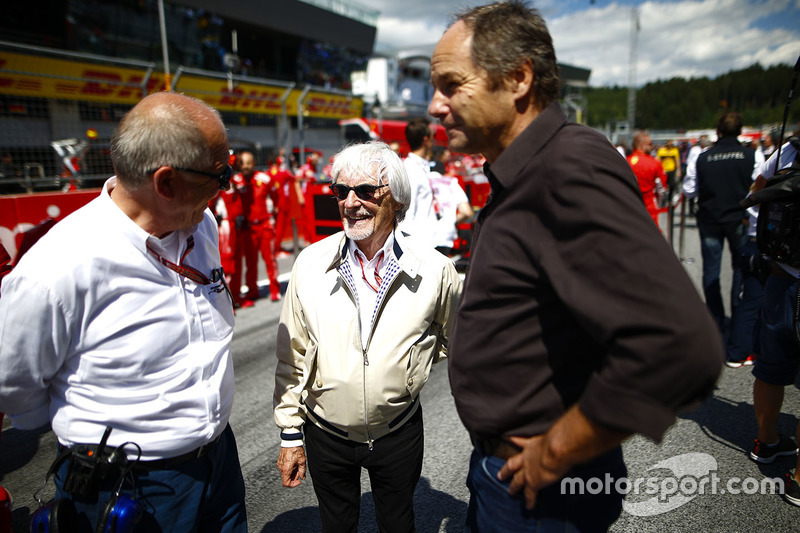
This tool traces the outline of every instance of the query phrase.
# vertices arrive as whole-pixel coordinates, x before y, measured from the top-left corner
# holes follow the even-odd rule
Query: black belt
[[[150,471],[155,470],[166,470],[172,468],[177,465],[187,461],[204,457],[218,444],[224,432],[224,431],[212,441],[196,449],[181,455],[175,457],[157,460],[147,461],[138,461],[133,465],[133,469],[146,470]]]
[[[513,456],[518,454],[522,451],[520,447],[506,439],[501,437],[480,438],[471,434],[471,440],[475,448],[484,455],[494,456],[506,460]]]
[[[208,454],[213,447],[217,445],[224,433],[224,431],[212,441],[203,445],[196,449],[184,454],[171,458],[148,461],[137,461],[132,468],[147,470],[164,470],[189,460],[201,458]],[[58,448],[60,454],[69,449],[59,443]]]

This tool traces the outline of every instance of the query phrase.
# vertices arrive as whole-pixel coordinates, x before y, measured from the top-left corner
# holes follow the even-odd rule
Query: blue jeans
[[[732,311],[737,308],[741,299],[740,290],[742,279],[740,263],[737,259],[743,246],[747,240],[747,227],[740,222],[730,223],[721,225],[705,223],[698,220],[697,224],[701,241],[701,252],[703,261],[702,274],[703,290],[706,304],[721,333],[725,336],[725,313],[720,284],[720,274],[724,243],[727,239],[731,255],[732,275],[731,298],[731,307]]]
[[[536,506],[531,510],[526,509],[522,493],[512,496],[508,494],[509,481],[500,482],[496,476],[506,460],[491,456],[487,456],[474,449],[471,457],[467,482],[470,492],[470,496],[465,529],[465,533],[503,533],[526,532],[546,533],[605,532],[620,515],[624,496],[612,489],[607,495],[604,491],[597,494],[570,494],[569,490],[562,491],[562,484],[558,482],[538,492]],[[594,477],[604,481],[607,473],[615,480],[625,477],[627,473],[620,447],[595,459],[568,472],[564,479],[580,477],[586,481]]]
[[[753,374],[756,378],[771,385],[786,386],[793,384],[800,369],[800,347],[796,339],[794,315],[797,304],[798,281],[771,274],[767,279],[764,290],[760,340],[761,345],[759,355],[756,359]]]
[[[245,505],[245,488],[239,461],[236,443],[231,428],[227,426],[219,442],[204,457],[185,461],[168,470],[147,471],[134,469],[136,499],[146,504],[144,516],[134,529],[135,533],[153,533],[226,532],[245,533],[247,529]],[[72,499],[78,512],[79,531],[94,532],[105,508],[112,495],[118,479],[103,481],[97,501],[81,501],[63,491],[63,482],[67,474],[69,461],[65,461],[55,477],[57,499]],[[127,479],[120,492],[132,497],[135,490]]]
[[[758,271],[759,254],[756,242],[747,239],[734,259],[741,274],[739,287],[733,285],[732,292],[738,292],[739,297],[732,300],[730,328],[726,349],[728,361],[741,361],[751,354],[758,351],[758,334],[760,314],[763,297],[763,290]]]

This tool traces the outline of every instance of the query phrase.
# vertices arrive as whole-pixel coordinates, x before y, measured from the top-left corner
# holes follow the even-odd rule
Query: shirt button
[[[322,382],[321,380],[317,380],[316,382],[316,386],[319,388],[323,387],[322,386]]]
[[[409,387],[413,386],[413,378],[409,378],[407,383]]]

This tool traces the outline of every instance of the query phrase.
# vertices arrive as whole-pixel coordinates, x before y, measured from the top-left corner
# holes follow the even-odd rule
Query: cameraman
[[[800,346],[797,341],[797,309],[799,265],[773,261],[764,288],[760,335],[760,350],[754,366],[753,402],[758,428],[758,434],[749,457],[758,463],[772,463],[777,457],[797,455],[798,445],[788,436],[778,434],[777,423],[783,401],[785,387],[794,383],[800,369]],[[780,149],[780,163],[775,152],[764,164],[754,186],[755,191],[761,190],[767,181],[777,174],[776,167],[784,169],[798,163],[797,158],[800,145],[799,131]],[[787,473],[784,488],[784,498],[790,503],[800,507],[800,459],[794,474]],[[796,426],[796,438],[800,441],[800,426]],[[759,216],[768,216],[764,209],[760,209]]]
[[[95,530],[127,470],[110,466],[105,455],[81,450],[97,449],[109,427],[105,449],[129,463],[131,480],[122,484],[122,490],[144,504],[145,512],[135,531],[189,532],[194,531],[246,531],[244,487],[235,440],[228,424],[233,399],[234,383],[230,346],[233,330],[233,305],[220,266],[217,225],[207,206],[220,190],[228,187],[231,174],[226,129],[217,111],[198,100],[174,93],[161,92],[145,97],[124,116],[111,139],[111,156],[116,176],[107,180],[99,197],[58,223],[29,251],[3,282],[0,303],[0,407],[18,429],[33,429],[51,423],[62,455],[72,451],[55,476],[57,499],[74,501],[80,523],[67,531]]]

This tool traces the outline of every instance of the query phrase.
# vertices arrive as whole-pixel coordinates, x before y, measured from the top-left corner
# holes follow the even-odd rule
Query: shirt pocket
[[[231,334],[235,323],[234,312],[233,306],[230,295],[222,284],[218,283],[204,287],[209,307],[210,320],[213,326],[210,332],[216,339],[222,339]]]

